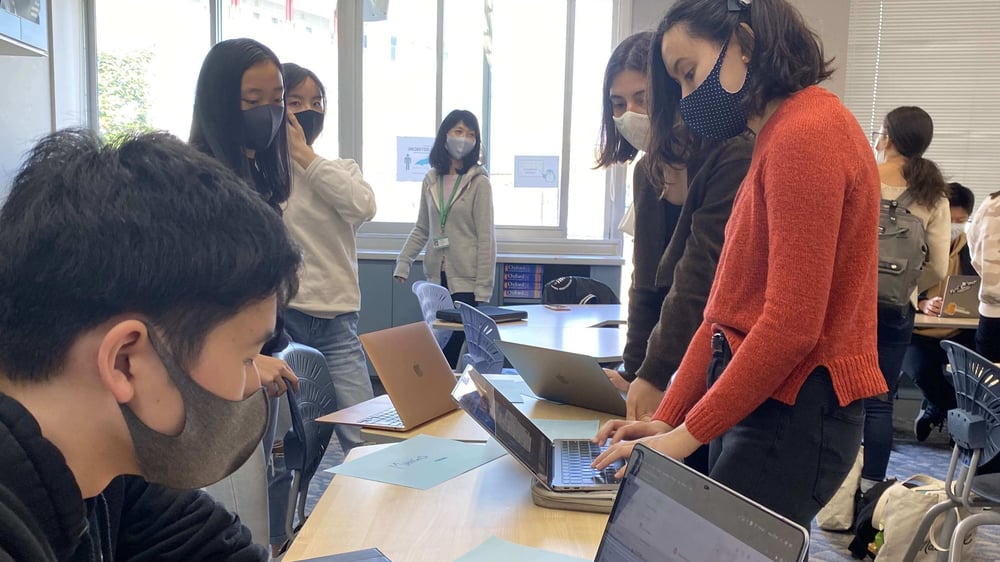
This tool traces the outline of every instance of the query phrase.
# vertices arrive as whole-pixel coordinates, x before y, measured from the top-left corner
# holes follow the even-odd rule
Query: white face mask
[[[951,239],[953,243],[956,240],[963,234],[966,232],[966,223],[951,223]]]
[[[648,115],[641,114],[629,111],[624,113],[621,117],[613,117],[616,128],[624,139],[637,149],[647,151],[649,141],[650,123]]]

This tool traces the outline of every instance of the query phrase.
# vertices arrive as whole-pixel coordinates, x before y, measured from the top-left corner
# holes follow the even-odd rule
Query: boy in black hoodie
[[[299,255],[278,217],[252,190],[218,163],[166,134],[144,135],[105,147],[90,132],[68,131],[49,136],[31,151],[0,213],[0,560],[267,560],[266,550],[254,544],[238,519],[197,489],[231,474],[259,445],[267,415],[267,401],[254,361],[263,343],[274,333],[276,306],[294,292]]]

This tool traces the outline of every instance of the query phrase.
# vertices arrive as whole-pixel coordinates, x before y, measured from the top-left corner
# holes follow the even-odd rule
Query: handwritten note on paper
[[[514,543],[495,537],[491,537],[479,546],[456,560],[456,562],[507,562],[513,560],[530,560],[534,562],[581,562],[585,559],[558,553],[551,552]]]
[[[428,489],[502,456],[502,451],[489,450],[481,443],[467,443],[424,435],[419,435],[355,460],[350,461],[326,470],[327,472],[420,489]]]

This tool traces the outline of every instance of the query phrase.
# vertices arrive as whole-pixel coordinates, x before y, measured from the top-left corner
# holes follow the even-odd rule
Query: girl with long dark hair
[[[752,130],[757,138],[750,169],[735,199],[714,283],[699,327],[651,422],[608,421],[596,438],[613,437],[614,444],[594,462],[600,468],[630,455],[636,437],[665,454],[681,459],[709,443],[709,473],[713,478],[808,528],[814,516],[836,491],[854,462],[862,436],[862,399],[887,392],[879,370],[876,345],[877,245],[880,179],[866,134],[836,96],[816,86],[833,73],[818,38],[788,0],[677,0],[657,28],[651,60],[651,82],[662,97],[653,101],[668,123],[679,120],[700,139],[721,140]],[[700,148],[675,127],[653,126],[650,151],[666,162],[681,163]]]

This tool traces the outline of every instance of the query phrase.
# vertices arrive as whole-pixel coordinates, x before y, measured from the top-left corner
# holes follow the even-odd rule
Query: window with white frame
[[[180,0],[169,2],[154,0],[97,0],[95,13],[97,58],[97,94],[100,132],[108,138],[131,131],[156,129],[165,130],[185,140],[189,135],[195,87],[201,62],[209,48],[209,0]],[[187,31],[178,34],[179,28]]]
[[[96,0],[96,34],[99,57],[97,82],[101,132],[111,134],[131,129],[164,129],[187,139],[198,71],[212,41],[251,36],[272,48],[283,62],[295,62],[316,72],[326,87],[328,102],[325,133],[317,142],[317,151],[324,155],[353,154],[360,156],[365,174],[377,193],[379,212],[366,233],[405,233],[417,216],[420,179],[401,178],[400,168],[420,161],[400,154],[401,138],[433,139],[440,119],[454,108],[469,109],[479,117],[483,136],[484,158],[493,185],[495,213],[501,239],[617,241],[609,207],[610,194],[623,191],[606,171],[593,169],[600,125],[603,70],[614,45],[615,12],[621,0],[410,0],[392,3],[359,1],[346,17],[364,21],[338,21],[337,7],[351,4],[346,0],[179,0],[173,3],[148,0]],[[338,63],[356,53],[363,70],[357,92],[345,104],[360,95],[359,107],[339,107],[338,93],[358,79],[348,71],[338,75]],[[356,135],[337,135],[339,117],[361,115]],[[357,44],[344,45],[337,31],[357,24]]]
[[[338,62],[336,16],[336,4],[326,0],[241,0],[237,2],[227,2],[220,18],[221,22],[222,39],[248,37],[257,40],[271,48],[282,63],[295,63],[314,72],[323,84],[326,94],[326,111],[324,119],[324,132],[315,142],[314,147],[318,154],[332,158],[339,154],[337,130],[338,120]]]
[[[364,171],[378,198],[377,223],[411,224],[417,217],[422,174],[408,172],[427,156],[422,152],[403,153],[413,144],[432,142],[440,119],[454,109],[467,109],[479,116],[485,159],[493,188],[496,224],[538,236],[599,240],[605,238],[609,175],[593,169],[600,123],[603,70],[613,46],[613,0],[549,0],[541,3],[534,0],[415,0],[389,4],[386,17],[363,23],[363,107],[362,158]]]
[[[1000,105],[996,104],[1000,83],[1000,3],[995,0],[852,0],[847,63],[846,104],[854,113],[863,127],[872,133],[879,131],[885,115],[897,106],[912,105],[923,107],[934,119],[934,138],[926,155],[940,166],[947,180],[962,183],[974,191],[978,202],[1000,187]]]

